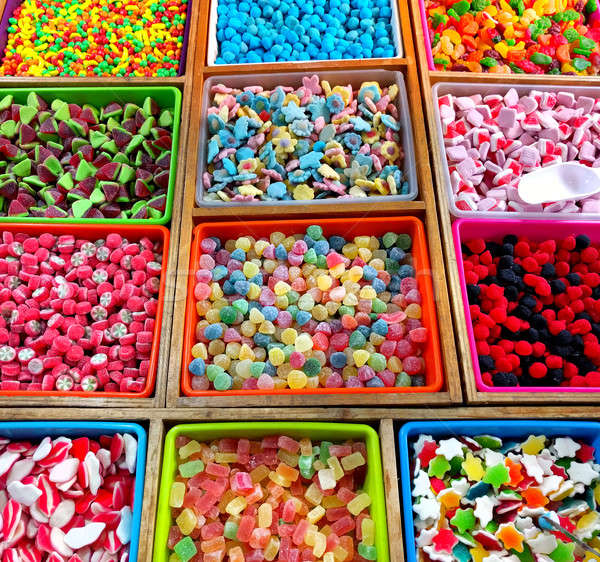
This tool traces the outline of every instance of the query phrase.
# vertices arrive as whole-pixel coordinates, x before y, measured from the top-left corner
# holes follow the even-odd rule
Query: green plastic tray
[[[91,219],[70,217],[66,218],[24,217],[0,217],[0,222],[23,223],[71,223],[102,224],[118,224],[163,225],[168,223],[171,217],[177,166],[182,97],[180,91],[174,87],[145,87],[81,87],[59,88],[1,88],[2,96],[12,95],[17,103],[26,103],[27,95],[33,91],[48,101],[58,98],[69,103],[97,105],[104,105],[114,101],[122,103],[130,102],[140,105],[149,96],[153,98],[161,108],[173,108],[174,120],[172,134],[172,147],[169,182],[167,193],[167,202],[164,214],[160,219]]]
[[[170,526],[174,524],[168,503],[170,491],[177,470],[175,440],[180,434],[199,441],[209,441],[222,438],[237,438],[244,437],[249,439],[260,438],[271,435],[284,434],[297,439],[305,437],[315,440],[328,440],[334,442],[339,442],[350,439],[364,441],[367,447],[368,465],[364,488],[372,498],[371,515],[375,523],[376,536],[377,562],[389,562],[388,539],[386,517],[385,498],[379,439],[375,430],[368,425],[358,424],[303,422],[247,422],[242,423],[213,423],[183,424],[173,427],[166,436],[160,487],[153,562],[167,562],[169,557],[167,543]]]

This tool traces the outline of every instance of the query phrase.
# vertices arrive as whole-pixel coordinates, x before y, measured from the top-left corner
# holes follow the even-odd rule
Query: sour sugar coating
[[[31,91],[24,104],[16,102],[10,93],[0,100],[0,216],[94,219],[155,219],[163,217],[167,203],[173,136],[173,109],[159,106],[150,96],[140,106],[130,102],[113,102],[104,106],[80,105],[57,99],[43,98]]]
[[[108,233],[106,239],[90,240],[69,235],[56,235],[45,233],[35,236],[3,231],[0,242],[0,278],[2,299],[0,322],[0,389],[4,391],[36,391],[123,392],[140,393],[145,390],[150,373],[150,359],[153,346],[161,276],[162,244],[144,237],[138,242],[127,241],[119,233]]]
[[[450,94],[439,97],[438,103],[453,198],[458,209],[464,211],[539,213],[555,214],[588,213],[600,213],[600,196],[596,195],[580,200],[564,201],[532,205],[524,202],[519,196],[519,183],[522,176],[539,168],[572,161],[592,168],[600,166],[600,137],[599,132],[600,106],[595,98],[563,91],[556,92],[532,90],[522,94],[511,88],[504,94],[457,96]]]
[[[44,437],[40,442],[12,441],[7,438],[0,438],[0,466],[4,552],[3,559],[9,561],[40,560],[48,561],[69,560],[73,561],[110,559],[117,560],[128,559],[132,531],[133,493],[136,477],[137,440],[131,434],[117,434],[95,438],[64,436],[54,438]]]
[[[327,562],[341,562],[355,560],[376,560],[375,524],[370,514],[371,498],[363,488],[367,469],[367,456],[365,443],[348,441],[343,443],[314,442],[307,438],[297,440],[284,435],[275,435],[256,440],[225,438],[208,443],[199,443],[184,436],[176,437],[179,470],[170,492],[170,505],[173,522],[166,546],[173,551],[170,560],[185,562],[199,560],[229,561],[320,560]],[[194,474],[188,472],[189,459],[198,464]]]
[[[424,0],[434,65],[437,70],[442,70],[512,74],[548,74],[597,75],[600,70],[600,16],[597,12],[597,0],[559,0],[555,1],[523,0],[462,0],[456,1]]]
[[[290,236],[274,231],[268,239],[245,236],[224,243],[212,237],[202,240],[194,294],[198,319],[195,329],[196,342],[191,351],[194,358],[189,364],[192,389],[197,390],[257,390],[316,388],[425,386],[427,371],[423,356],[429,332],[422,322],[422,298],[415,276],[409,235],[390,232],[381,237],[359,236],[350,241],[338,236],[324,237],[321,226],[311,225],[305,233]]]
[[[25,0],[15,8],[8,22],[8,36],[0,68],[0,76],[79,76],[83,77],[134,76],[177,76],[183,44],[188,0],[147,0],[117,3],[104,0],[87,0],[83,2],[70,2],[66,0]]]
[[[392,8],[389,0],[288,0],[284,3],[268,0],[259,6],[250,1],[222,0],[217,7],[216,38],[219,43],[215,64],[224,64],[347,59],[366,59],[376,57],[393,57],[398,55],[394,42],[395,32],[391,25]]]
[[[428,559],[447,562],[481,562],[485,560],[531,560],[540,559],[562,562],[588,561],[593,559],[564,534],[555,530],[545,519],[554,521],[596,550],[600,547],[600,513],[597,506],[600,499],[600,465],[596,464],[594,448],[581,440],[568,437],[548,437],[544,435],[532,435],[522,439],[501,439],[492,435],[464,436],[436,439],[429,435],[420,435],[412,446],[414,454],[412,460],[413,481],[412,492],[417,553]]]
[[[372,196],[409,194],[409,186],[404,173],[404,153],[401,140],[401,125],[397,103],[398,87],[394,84],[386,87],[374,82],[364,82],[357,90],[348,85],[332,85],[316,76],[304,77],[300,87],[279,86],[269,91],[259,86],[233,89],[221,84],[212,87],[207,119],[209,138],[206,148],[207,171],[203,174],[204,199],[211,201],[255,201],[306,200],[343,197],[362,198]]]
[[[525,237],[509,234],[501,239],[490,241],[479,239],[465,240],[463,246],[464,273],[479,367],[485,385],[506,387],[517,386],[600,387],[600,316],[597,309],[600,296],[600,245],[584,234],[535,242]]]

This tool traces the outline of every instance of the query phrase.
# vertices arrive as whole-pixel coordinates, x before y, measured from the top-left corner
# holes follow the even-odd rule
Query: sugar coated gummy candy
[[[437,70],[442,70],[512,74],[550,74],[597,75],[600,70],[600,17],[597,0],[563,0],[551,1],[529,0],[463,0],[443,2],[439,0],[425,0],[425,9],[434,65]]]
[[[371,497],[363,488],[367,467],[367,455],[364,443],[348,441],[343,443],[319,442],[304,438],[297,440],[284,435],[275,435],[256,440],[224,438],[203,444],[184,436],[177,437],[178,474],[170,489],[169,503],[173,520],[167,543],[173,562],[203,559],[217,562],[228,558],[231,562],[322,560],[326,562],[341,562],[355,560],[376,560],[375,523],[370,514]],[[182,468],[192,463],[201,463],[202,469],[191,476],[185,476]]]
[[[531,435],[524,439],[501,439],[491,435],[438,439],[428,435],[420,435],[413,444],[412,491],[416,547],[419,554],[430,560],[468,562],[482,562],[486,560],[532,560],[541,559],[556,562],[571,562],[591,559],[576,547],[569,537],[553,528],[544,518],[554,521],[597,550],[600,546],[600,513],[597,506],[600,495],[600,466],[594,462],[595,449],[579,439]],[[447,464],[446,471],[431,470],[433,465]]]
[[[595,387],[600,386],[600,326],[597,308],[600,297],[600,245],[584,234],[536,241],[516,234],[507,234],[503,237],[488,241],[478,238],[463,240],[463,266],[473,332],[482,382],[487,386],[506,387]]]
[[[341,197],[348,198],[409,194],[409,185],[404,173],[405,165],[398,101],[399,87],[395,84],[387,86],[374,82],[364,82],[357,88],[347,85],[332,85],[316,76],[305,76],[300,87],[278,86],[270,91],[258,86],[249,86],[242,90],[219,84],[211,88],[211,104],[207,112],[208,141],[206,147],[207,170],[202,177],[205,201],[263,201],[316,200]],[[230,110],[232,106],[240,107],[234,114]]]
[[[438,98],[439,114],[444,138],[452,198],[458,210],[465,212],[507,212],[555,214],[587,213],[596,214],[600,212],[600,196],[536,204],[528,204],[519,197],[519,185],[522,177],[541,168],[564,162],[574,162],[594,168],[600,166],[600,154],[598,150],[598,128],[591,125],[599,120],[600,108],[595,98],[566,91],[555,92],[539,90],[517,92],[513,87],[504,93],[492,93],[483,96],[474,89],[472,95],[457,96],[446,94]]]
[[[313,225],[303,234],[286,235],[275,231],[267,239],[244,236],[223,243],[218,238],[207,238],[200,242],[201,253],[195,277],[194,293],[198,318],[195,328],[196,343],[190,351],[193,357],[188,366],[192,390],[255,390],[357,387],[423,386],[427,380],[423,352],[428,340],[428,331],[422,322],[422,298],[415,276],[410,235],[387,233],[383,237],[357,236],[351,241],[339,236],[324,237],[321,227]]]
[[[132,434],[101,435],[95,438],[69,436],[45,437],[38,442],[16,441],[0,436],[0,496],[2,500],[1,516],[3,523],[3,560],[9,561],[42,560],[47,561],[101,559],[104,555],[119,560],[128,559],[132,532],[133,492],[136,478],[137,440]]]

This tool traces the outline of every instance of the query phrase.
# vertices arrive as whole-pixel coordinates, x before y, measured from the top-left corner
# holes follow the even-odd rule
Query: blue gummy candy
[[[189,370],[192,375],[197,376],[203,376],[205,373],[205,361],[201,358],[194,358],[189,365]]]

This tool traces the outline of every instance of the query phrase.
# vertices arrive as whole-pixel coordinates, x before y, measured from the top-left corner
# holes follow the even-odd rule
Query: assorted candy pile
[[[541,167],[572,161],[591,167],[600,167],[600,106],[595,98],[563,91],[557,93],[532,90],[522,97],[512,87],[504,96],[500,94],[463,96],[443,95],[438,102],[452,189],[457,208],[464,211],[571,213],[600,213],[600,194],[583,199],[540,204],[526,204],[519,196],[519,180],[525,174]]]
[[[33,236],[3,231],[0,245],[0,390],[143,392],[149,376],[149,361],[153,343],[161,273],[162,245],[145,238],[138,241],[128,241],[116,233],[107,234],[106,239],[89,240],[71,235],[56,236],[48,233]]]
[[[464,273],[479,366],[484,384],[491,386],[532,386],[600,387],[600,244],[591,242],[587,235],[571,236],[558,240],[552,238],[535,243],[524,236],[508,235],[496,243],[474,238],[463,243]]]
[[[305,200],[341,197],[359,197],[409,194],[409,186],[403,173],[404,155],[401,139],[399,111],[395,102],[399,90],[396,84],[384,88],[376,82],[365,82],[356,90],[349,86],[333,86],[315,76],[306,76],[298,88],[279,86],[270,91],[257,86],[234,90],[221,84],[211,87],[211,105],[207,113],[208,130],[211,136],[208,142],[206,159],[208,170],[203,174],[204,199],[214,201]]]
[[[188,0],[150,0],[114,2],[107,0],[86,0],[80,3],[69,0],[25,0],[17,6],[8,22],[8,36],[0,67],[0,76],[88,76],[93,77],[122,76],[177,76],[183,44]]]
[[[57,98],[48,101],[31,91],[25,104],[16,103],[11,95],[4,96],[0,102],[0,216],[23,217],[129,218],[140,219],[163,217],[166,205],[172,145],[173,109],[162,108],[149,96],[141,106],[128,102],[122,105],[116,102],[100,107],[68,103]]]
[[[597,75],[600,71],[600,17],[598,0],[424,0],[434,65],[437,70],[503,73]]]
[[[394,31],[391,24],[392,9],[389,0],[288,0],[284,2],[269,0],[259,5],[251,1],[221,0],[217,7],[217,30],[218,52],[215,64],[224,64],[347,59],[366,59],[376,57],[393,57],[398,54],[394,41]]]
[[[226,555],[231,562],[322,560],[329,562],[376,560],[375,524],[369,513],[372,498],[362,489],[367,468],[366,444],[359,442],[332,443],[327,441],[313,442],[305,437],[299,441],[281,434],[254,441],[246,439],[222,439],[209,443],[201,443],[181,436],[175,441],[178,452],[178,473],[170,491],[169,503],[175,524],[169,529],[168,548],[174,551],[171,559],[180,562],[192,560],[222,561]]]
[[[0,499],[2,528],[0,534],[3,553],[2,560],[9,562],[40,561],[56,562],[61,561],[80,562],[84,560],[128,560],[131,534],[133,495],[137,454],[137,440],[130,434],[102,435],[99,439],[61,437],[55,438],[46,437],[36,444],[26,441],[13,441],[0,437]]]
[[[592,554],[583,552],[570,538],[547,523],[546,518],[559,524],[568,531],[597,550],[600,546],[600,513],[597,505],[600,498],[600,466],[594,462],[594,448],[583,442],[566,437],[549,438],[544,435],[531,435],[524,441],[498,438],[490,435],[471,437],[463,436],[437,440],[428,435],[420,435],[414,446],[412,494],[417,550],[429,560],[444,562],[475,562],[505,560],[569,562],[596,559]]]
[[[256,239],[246,236],[222,244],[218,238],[203,238],[194,294],[199,318],[195,330],[196,343],[191,350],[194,358],[189,365],[192,389],[199,390],[314,388],[420,386],[426,385],[426,367],[422,354],[428,338],[428,329],[422,325],[422,301],[410,252],[412,241],[409,235],[390,232],[381,237],[357,236],[350,242],[339,236],[324,237],[321,226],[313,225],[303,234],[287,236],[279,232],[272,233],[269,238]]]

